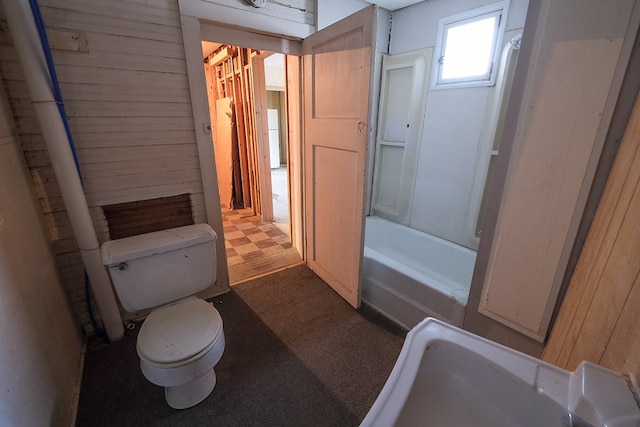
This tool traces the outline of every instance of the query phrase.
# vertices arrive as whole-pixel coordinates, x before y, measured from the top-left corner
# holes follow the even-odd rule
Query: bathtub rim
[[[394,222],[379,216],[367,216],[366,223],[361,278],[362,300],[391,320],[408,330],[427,317],[434,317],[451,324],[461,327],[464,321],[465,309],[469,297],[471,281],[477,253],[474,251],[441,238]],[[430,251],[442,248],[451,254],[452,263],[446,268],[419,268],[409,251],[403,253],[402,248],[398,249],[398,241],[402,241],[405,237],[412,240],[428,239],[425,244],[431,246]],[[468,277],[447,273],[456,262],[461,263],[468,272]],[[388,235],[400,236],[399,240],[393,241],[388,246],[384,243],[395,238]]]
[[[406,268],[399,271],[421,283],[420,277],[427,277],[444,286],[436,286],[436,290],[466,305],[477,257],[477,251],[428,233],[393,221],[376,215],[370,215],[365,218],[365,225],[363,258],[369,256],[377,260],[390,260],[391,263],[382,263],[393,268],[400,265]],[[406,233],[421,239],[426,239],[443,247],[448,251],[458,253],[463,259],[465,264],[464,268],[469,270],[463,283],[437,269],[422,270],[409,263],[404,263],[390,255],[383,245],[367,245],[368,236],[375,242],[379,237],[368,228],[368,223],[374,224],[383,224],[382,227],[389,227],[394,230],[401,229],[401,233]],[[442,287],[455,289],[452,294]]]
[[[367,221],[374,222],[380,222],[387,223],[392,225],[392,227],[403,228],[407,230],[407,232],[414,234],[426,235],[436,240],[441,241],[445,246],[452,247],[457,250],[459,249],[468,254],[473,255],[477,254],[478,251],[438,236],[412,227],[408,225],[402,224],[378,215],[367,215],[365,218],[365,225]]]
[[[404,276],[424,286],[426,286],[445,297],[450,298],[465,306],[467,305],[470,289],[470,284],[466,287],[461,286],[453,280],[433,272],[429,274],[419,271],[395,259],[384,253],[370,247],[365,247],[363,256],[373,262],[377,262],[393,271],[397,272],[399,276]],[[406,267],[400,270],[398,266]]]

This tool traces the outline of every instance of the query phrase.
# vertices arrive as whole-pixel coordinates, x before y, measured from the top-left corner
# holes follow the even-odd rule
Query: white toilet
[[[103,261],[107,266],[115,288],[124,309],[130,312],[153,308],[141,326],[137,340],[137,349],[143,374],[152,383],[165,387],[165,397],[170,407],[178,409],[185,409],[198,404],[210,394],[217,382],[213,368],[221,358],[225,345],[222,320],[220,314],[210,303],[198,298],[194,294],[209,287],[216,280],[215,233],[207,224],[197,224],[104,242],[101,248]]]

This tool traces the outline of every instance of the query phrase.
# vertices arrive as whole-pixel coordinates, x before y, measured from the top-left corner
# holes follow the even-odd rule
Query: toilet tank
[[[197,224],[108,241],[102,244],[101,249],[103,262],[107,267],[117,294],[124,309],[133,312],[162,305],[194,294],[212,285],[216,279],[216,251],[215,247],[216,233],[208,224]]]

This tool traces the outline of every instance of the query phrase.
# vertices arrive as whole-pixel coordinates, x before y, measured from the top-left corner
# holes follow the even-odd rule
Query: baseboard
[[[77,419],[77,415],[79,404],[79,399],[81,388],[84,366],[85,357],[87,350],[88,344],[88,340],[87,336],[84,336],[81,350],[81,354],[79,360],[79,364],[76,375],[76,382],[74,390],[74,393],[70,410],[69,423],[69,427],[75,427]]]

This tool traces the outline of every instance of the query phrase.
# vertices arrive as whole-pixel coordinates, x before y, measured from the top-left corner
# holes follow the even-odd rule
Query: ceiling
[[[425,0],[365,0],[367,3],[376,4],[386,9],[393,11],[424,1]]]
[[[425,0],[363,0],[367,2],[367,3],[376,4],[388,10],[393,11],[424,1]],[[203,58],[207,56],[217,49],[221,45],[218,43],[204,41],[202,43],[203,54]]]

